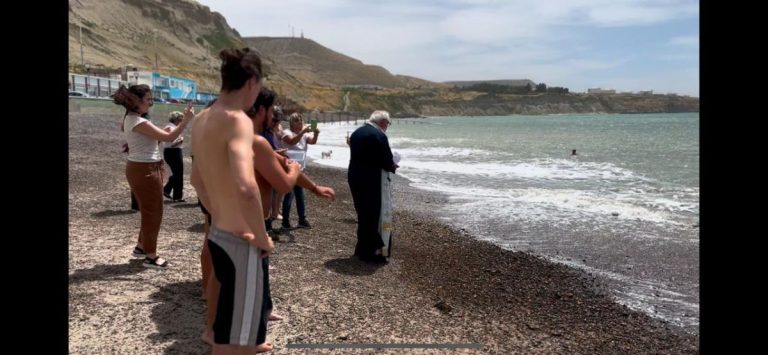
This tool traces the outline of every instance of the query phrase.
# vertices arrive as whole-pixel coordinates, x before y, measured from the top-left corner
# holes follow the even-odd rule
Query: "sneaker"
[[[186,202],[186,200],[182,198],[180,199],[174,199],[171,201],[175,203],[182,202]]]
[[[133,256],[139,258],[144,258],[146,257],[146,253],[142,249],[137,246],[138,247],[135,247],[132,253]]]
[[[148,268],[163,269],[167,268],[169,264],[168,261],[158,257],[151,259],[148,257],[146,257],[142,265]]]
[[[283,220],[283,222],[281,224],[283,230],[291,230],[293,228],[287,220]]]
[[[306,219],[304,220],[300,220],[297,227],[299,228],[303,228],[310,229],[312,228],[308,221]]]
[[[169,199],[173,200],[171,195],[169,193],[163,192],[163,196]]]

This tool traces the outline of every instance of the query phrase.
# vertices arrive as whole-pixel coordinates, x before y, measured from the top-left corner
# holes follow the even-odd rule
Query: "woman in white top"
[[[163,186],[164,164],[160,151],[159,142],[171,142],[178,138],[194,115],[194,109],[189,105],[184,112],[184,117],[176,128],[170,132],[162,130],[140,115],[148,112],[153,103],[152,93],[148,85],[121,86],[113,96],[114,103],[126,107],[126,114],[123,120],[122,130],[128,145],[128,160],[126,166],[126,176],[132,192],[138,201],[141,217],[141,225],[138,238],[138,242],[133,252],[134,257],[144,257],[143,267],[164,269],[169,263],[156,255],[157,239],[163,215]]]
[[[287,153],[290,158],[298,161],[301,165],[303,171],[306,166],[306,152],[309,144],[316,144],[319,133],[318,129],[312,130],[309,125],[304,128],[302,115],[296,112],[290,115],[289,122],[290,128],[283,131],[281,139],[283,147],[287,148]],[[290,214],[291,204],[295,195],[296,200],[299,228],[312,228],[306,217],[305,208],[305,200],[303,188],[296,185],[293,190],[285,195],[282,204],[282,215],[283,219],[281,225],[286,230],[293,228],[290,224]],[[313,132],[311,137],[306,134]]]
[[[173,202],[186,202],[183,198],[183,156],[182,147],[184,136],[180,136],[170,143],[163,143],[163,156],[165,161],[169,166],[171,170],[171,175],[168,180],[163,189],[163,193],[166,198],[172,199]],[[183,113],[178,111],[174,111],[169,114],[169,124],[162,128],[167,132],[172,132],[177,126],[183,118]]]

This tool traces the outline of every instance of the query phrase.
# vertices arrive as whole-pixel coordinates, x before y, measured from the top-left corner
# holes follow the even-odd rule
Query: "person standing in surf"
[[[368,121],[362,126],[354,131],[349,139],[350,153],[350,161],[348,169],[348,182],[352,195],[358,223],[357,234],[357,242],[354,253],[361,261],[377,263],[387,262],[388,250],[389,243],[384,243],[382,236],[383,212],[392,213],[382,209],[382,202],[390,202],[382,200],[382,187],[389,184],[388,173],[395,173],[398,166],[394,161],[386,133],[387,129],[391,123],[389,113],[385,111],[377,110],[372,113]],[[387,204],[384,209],[390,209],[391,205]],[[390,219],[388,228],[392,228]]]

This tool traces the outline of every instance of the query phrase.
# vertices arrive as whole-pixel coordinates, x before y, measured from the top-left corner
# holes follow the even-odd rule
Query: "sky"
[[[526,79],[549,86],[567,87],[572,92],[584,92],[589,88],[615,89],[619,92],[648,90],[699,97],[699,1],[685,0],[331,0],[197,0],[202,4],[223,15],[229,24],[243,36],[298,37],[302,35],[330,49],[369,64],[382,66],[394,74],[408,75],[432,81]]]

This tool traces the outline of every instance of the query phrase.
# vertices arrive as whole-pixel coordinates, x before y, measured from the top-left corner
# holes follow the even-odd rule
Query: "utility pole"
[[[158,72],[159,72],[158,60],[157,45],[157,30],[155,29],[152,30],[153,34],[153,44],[155,55],[155,71]]]
[[[79,31],[80,36],[79,38],[80,44],[81,62],[81,66],[84,66],[83,46],[82,39],[82,25],[81,23],[79,27],[80,33]]]

